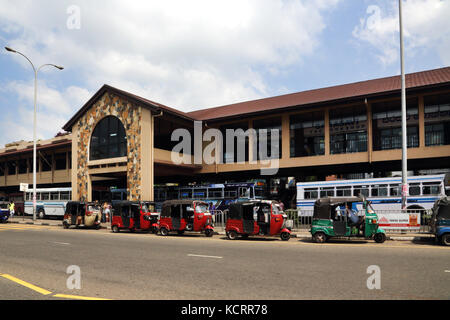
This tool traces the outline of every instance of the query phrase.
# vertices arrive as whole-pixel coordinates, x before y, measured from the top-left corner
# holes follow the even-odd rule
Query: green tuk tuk
[[[323,243],[333,237],[356,237],[375,240],[378,243],[383,243],[386,239],[385,231],[378,226],[378,218],[371,205],[371,203],[364,198],[354,197],[348,198],[326,198],[318,199],[315,203],[311,231],[313,241],[317,243]],[[357,216],[357,205],[362,205],[364,216]]]

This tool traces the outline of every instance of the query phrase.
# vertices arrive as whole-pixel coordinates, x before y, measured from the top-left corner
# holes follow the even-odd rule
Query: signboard
[[[386,230],[420,230],[420,213],[391,213],[385,214],[381,213],[377,213],[379,220],[379,226]]]
[[[20,183],[20,191],[23,192],[27,192],[28,190],[28,184],[26,183]]]

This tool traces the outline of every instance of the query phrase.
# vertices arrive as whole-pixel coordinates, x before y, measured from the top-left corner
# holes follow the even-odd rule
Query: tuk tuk
[[[2,201],[0,201],[0,223],[7,223],[8,220],[10,216],[10,210],[9,212],[8,202]]]
[[[446,246],[450,246],[450,197],[445,197],[436,201],[433,207],[432,212],[433,210],[431,221],[430,220],[431,231],[435,236],[436,242],[440,243]]]
[[[208,205],[206,202],[193,200],[171,200],[163,202],[159,224],[159,231],[162,236],[167,236],[172,231],[176,231],[181,236],[185,231],[204,232],[207,237],[213,237],[214,231],[212,220],[212,217],[208,209]]]
[[[111,228],[114,233],[117,233],[121,230],[127,229],[131,232],[139,231],[156,233],[158,229],[158,213],[155,212],[155,203],[146,201],[119,201],[114,203],[111,212],[112,215]]]
[[[233,240],[237,239],[238,236],[245,238],[256,235],[269,236],[280,235],[282,241],[288,241],[290,238],[293,225],[293,220],[288,220],[286,215],[280,208],[278,201],[262,200],[261,201],[241,202],[231,204],[227,212],[226,233],[228,239]]]
[[[89,202],[69,201],[66,205],[64,218],[63,219],[63,225],[64,229],[70,228],[70,226],[90,228],[101,229],[101,209],[100,205],[95,203]]]
[[[358,237],[368,239],[373,239],[378,243],[383,243],[386,239],[385,231],[378,226],[378,218],[369,201],[364,198],[354,197],[348,198],[326,198],[318,199],[315,203],[311,231],[314,243],[323,243],[333,237]],[[358,216],[357,204],[359,206],[362,202],[363,216]]]

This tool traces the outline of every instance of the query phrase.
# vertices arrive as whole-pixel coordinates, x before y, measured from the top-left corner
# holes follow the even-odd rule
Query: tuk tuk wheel
[[[289,235],[291,234],[287,232],[283,232],[282,234],[281,232],[281,240],[283,241],[287,241],[289,240],[291,235]]]
[[[314,242],[318,243],[322,243],[326,242],[327,238],[326,234],[322,232],[316,232],[313,236],[313,238]]]
[[[233,230],[227,232],[227,236],[229,240],[236,240],[238,235],[237,236],[237,232]]]
[[[212,237],[214,233],[214,231],[210,229],[205,230],[205,233],[206,237]]]
[[[160,229],[160,234],[163,236],[168,236],[169,232],[167,229],[168,228],[164,228],[164,227]]]
[[[113,225],[112,228],[113,233],[119,233],[119,229],[117,225]]]
[[[386,239],[386,237],[384,233],[377,233],[376,235],[375,233],[374,240],[378,243],[384,243]]]
[[[441,243],[446,246],[450,246],[450,234],[445,234],[443,235],[442,235],[441,239]]]
[[[157,234],[158,230],[158,228],[154,227],[152,227],[151,231],[153,234]]]
[[[69,224],[65,221],[63,223],[63,227],[64,229],[68,229],[69,228]]]

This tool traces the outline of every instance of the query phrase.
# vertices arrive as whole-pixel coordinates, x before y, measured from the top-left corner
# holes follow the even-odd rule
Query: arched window
[[[127,144],[124,126],[118,118],[113,116],[108,116],[99,122],[95,128],[92,135],[90,145],[90,160],[98,160],[112,158],[122,157],[127,155]]]

